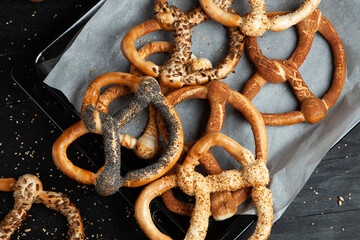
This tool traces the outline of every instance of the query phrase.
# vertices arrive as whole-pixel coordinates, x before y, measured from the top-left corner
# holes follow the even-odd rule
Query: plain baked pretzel
[[[252,100],[260,90],[262,86],[268,82],[277,83],[288,81],[301,105],[300,111],[294,111],[278,114],[262,113],[266,125],[289,125],[299,123],[305,121],[312,124],[317,122],[325,118],[327,112],[336,102],[343,88],[346,76],[346,61],[344,47],[333,25],[321,14],[320,10],[316,9],[308,18],[297,24],[299,35],[299,40],[296,49],[288,60],[270,60],[263,55],[257,43],[256,37],[249,37],[246,44],[247,51],[251,60],[257,68],[257,72],[246,84],[242,92],[247,97]],[[317,98],[310,90],[301,76],[298,69],[305,59],[310,50],[314,36],[317,31],[327,40],[331,47],[333,54],[333,60],[334,66],[332,82],[331,86],[321,99]],[[270,16],[277,14],[278,15],[285,14],[280,12],[278,13],[271,13]]]

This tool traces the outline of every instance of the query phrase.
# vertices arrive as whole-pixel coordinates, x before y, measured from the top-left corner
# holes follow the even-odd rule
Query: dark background
[[[51,153],[52,144],[60,136],[61,131],[49,118],[12,79],[11,73],[26,63],[29,71],[36,55],[98,1],[92,0],[45,0],[41,3],[32,3],[25,0],[0,0],[0,166],[0,177],[18,177],[26,173],[31,173],[40,177],[46,190],[52,190],[66,193],[81,211],[86,235],[88,239],[146,239],[133,216],[133,207],[119,194],[108,197],[98,196],[93,187],[78,184],[60,173],[52,162]],[[359,239],[360,207],[359,173],[360,169],[357,163],[360,159],[358,152],[360,141],[359,126],[354,129],[342,140],[332,148],[315,170],[310,179],[279,221],[274,224],[270,239]],[[13,239],[66,239],[67,229],[65,218],[41,205],[35,204],[30,211],[28,216],[20,230],[15,233]],[[0,193],[0,218],[2,219],[13,207],[12,193]],[[96,169],[76,148],[72,148],[68,154],[92,171]],[[340,207],[338,204],[338,196],[342,196],[345,200]],[[245,236],[249,236],[253,230],[252,227]]]

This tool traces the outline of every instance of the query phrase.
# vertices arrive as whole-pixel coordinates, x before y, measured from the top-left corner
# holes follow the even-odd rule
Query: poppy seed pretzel
[[[57,167],[69,177],[81,183],[95,185],[95,188],[99,194],[104,195],[114,194],[121,186],[136,187],[144,185],[160,177],[164,174],[175,164],[181,153],[183,145],[183,135],[180,121],[175,111],[167,102],[164,96],[161,94],[159,85],[155,79],[147,77],[140,78],[130,74],[122,73],[108,73],[100,76],[93,81],[86,90],[83,100],[82,120],[64,131],[54,144],[53,149],[53,158]],[[144,168],[129,172],[124,176],[120,175],[121,160],[120,157],[120,146],[119,129],[132,119],[151,102],[154,104],[156,108],[166,120],[171,134],[171,140],[163,153],[155,163]],[[77,138],[89,132],[103,134],[105,155],[105,165],[96,173],[75,166],[68,158],[66,152],[67,147]],[[97,110],[94,104],[98,101],[99,93],[101,88],[111,84],[124,85],[131,88],[135,91],[133,98],[127,106],[119,111],[113,116]]]
[[[0,224],[0,239],[10,239],[13,233],[21,226],[22,222],[26,217],[28,212],[32,206],[33,203],[42,203],[49,208],[61,213],[66,217],[69,224],[68,236],[70,240],[78,240],[85,239],[83,225],[79,211],[69,199],[68,197],[61,193],[47,191],[43,191],[43,187],[41,182],[35,175],[27,174],[20,177],[17,182],[14,178],[10,181],[7,179],[0,179],[0,189],[7,188],[14,192],[13,194],[15,201],[14,209],[7,214]]]
[[[149,119],[145,130],[142,136],[137,139],[131,135],[125,134],[119,134],[121,146],[132,149],[136,155],[140,158],[145,159],[150,159],[154,157],[158,152],[158,142],[159,134],[158,132],[155,117],[156,119],[156,113],[155,109],[153,105],[149,105]],[[106,89],[105,92],[100,95],[96,104],[96,109],[101,112],[108,113],[108,108],[110,103],[116,99],[120,97],[128,95],[132,93],[130,88],[120,85],[116,85]]]
[[[191,52],[190,50],[192,43],[191,29],[197,25],[208,19],[202,9],[198,8],[186,14],[178,8],[173,6],[169,6],[166,0],[156,0],[154,9],[156,18],[161,26],[168,25],[167,29],[174,32],[174,48],[171,57],[162,68],[160,74],[160,83],[165,86],[176,88],[180,88],[184,85],[196,85],[203,84],[212,80],[219,80],[225,78],[234,69],[242,54],[244,45],[244,36],[235,28],[229,28],[230,42],[229,54],[214,68],[202,69],[189,73],[186,72],[187,67],[191,61]],[[226,9],[233,11],[229,7],[233,1],[219,1],[218,4]]]
[[[241,94],[231,90],[226,83],[218,81],[214,81],[205,86],[191,86],[179,89],[177,91],[170,93],[167,97],[169,103],[175,106],[182,101],[193,98],[208,99],[210,106],[210,114],[204,135],[216,132],[220,132],[225,119],[225,109],[226,103],[231,101],[241,103],[238,105],[247,105],[248,103],[243,104],[242,99],[246,99],[245,97],[239,98],[233,97]],[[240,189],[232,194],[229,192],[221,192],[212,194],[211,212],[215,220],[224,220],[234,215],[237,211],[237,206],[247,199],[248,195],[248,190],[244,189]],[[255,144],[260,146],[257,149],[257,155],[262,155],[264,160],[266,161],[267,144],[266,139],[266,132],[264,128],[261,128],[262,118],[257,112],[253,111],[251,117],[247,116],[249,121],[253,127],[254,131]],[[161,196],[165,204],[170,210],[179,214],[184,214],[191,215],[192,209],[191,205],[177,200],[173,195],[171,191],[167,191]],[[200,159],[200,162],[204,167],[208,174],[219,174],[222,170],[217,162],[209,151],[204,157]],[[159,130],[162,136],[166,139],[166,134],[165,125],[159,117]],[[241,112],[249,111],[246,108],[237,106],[237,109]]]
[[[154,224],[152,220],[149,205],[152,199],[161,194],[167,190],[178,186],[187,194],[195,196],[195,207],[190,220],[190,225],[185,237],[185,239],[205,239],[208,227],[208,223],[211,213],[210,208],[211,204],[210,199],[211,192],[226,191],[234,191],[246,187],[252,187],[251,194],[253,201],[258,213],[258,219],[255,231],[249,239],[254,240],[261,240],[269,238],[273,220],[273,213],[272,196],[270,190],[265,187],[269,181],[269,173],[265,163],[262,159],[254,159],[252,153],[230,138],[220,133],[213,133],[203,137],[191,148],[184,162],[181,166],[178,174],[164,177],[148,185],[140,194],[135,204],[135,216],[138,223],[146,235],[151,239],[171,239],[159,231]],[[204,156],[212,146],[221,146],[235,158],[243,167],[242,171],[232,170],[224,171],[220,174],[204,176],[194,170],[199,163],[199,159]]]
[[[312,124],[317,122],[325,118],[327,112],[335,103],[340,95],[345,81],[346,73],[346,61],[344,47],[335,29],[329,21],[321,14],[320,10],[316,9],[312,14],[297,25],[299,33],[299,43],[291,57],[287,60],[268,60],[262,53],[257,43],[257,39],[253,37],[248,38],[246,45],[249,56],[257,69],[257,73],[247,82],[242,93],[251,100],[254,98],[261,88],[266,82],[277,83],[288,81],[300,103],[301,108],[300,111],[294,111],[278,114],[262,113],[266,125],[287,125],[299,123],[305,121]],[[310,51],[315,32],[319,32],[328,42],[332,49],[334,68],[332,82],[331,86],[325,95],[320,99],[315,96],[310,90],[301,76],[298,70]],[[273,13],[270,15],[278,14],[280,15],[285,13]]]
[[[296,11],[285,14],[277,15],[273,15],[270,17],[266,15],[266,11],[265,0],[248,0],[251,8],[250,12],[244,16],[240,16],[236,13],[231,13],[220,7],[216,4],[214,0],[200,0],[200,3],[205,12],[214,20],[228,27],[239,27],[244,34],[248,36],[261,36],[265,31],[270,30],[275,32],[284,30],[300,22],[312,13],[317,7],[320,4],[321,0],[305,0],[302,4]]]

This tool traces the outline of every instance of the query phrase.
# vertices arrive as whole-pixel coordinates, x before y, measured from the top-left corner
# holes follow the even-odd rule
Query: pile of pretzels
[[[94,185],[97,192],[105,196],[116,193],[121,187],[137,187],[147,185],[139,195],[135,205],[135,216],[144,233],[151,239],[169,239],[168,236],[158,230],[152,219],[149,205],[154,198],[160,196],[169,210],[178,214],[190,216],[190,225],[184,239],[205,239],[210,216],[219,221],[229,218],[237,213],[238,206],[251,197],[258,214],[256,229],[249,239],[265,239],[269,237],[273,221],[273,207],[271,191],[266,187],[270,182],[269,172],[266,166],[268,149],[266,125],[290,125],[302,122],[314,124],[325,118],[327,112],[336,102],[343,88],[346,72],[344,47],[332,24],[323,16],[318,8],[320,0],[305,0],[295,12],[276,12],[266,13],[265,0],[249,0],[251,11],[241,17],[232,7],[233,0],[199,0],[201,6],[186,13],[174,6],[170,6],[166,0],[155,0],[154,9],[154,18],[136,26],[126,33],[121,43],[122,53],[131,64],[130,73],[112,72],[101,75],[92,81],[87,88],[83,98],[81,110],[81,120],[64,131],[54,144],[52,149],[54,163],[64,174],[80,183]],[[333,54],[333,76],[331,86],[321,99],[316,97],[307,86],[298,70],[309,52],[316,32],[320,33],[330,44]],[[214,67],[208,59],[198,58],[191,52],[193,27],[212,19],[226,26],[229,34],[229,48],[227,56]],[[287,80],[300,104],[299,110],[277,114],[259,112],[251,101],[266,83],[280,83]],[[192,98],[207,99],[210,105],[210,113],[206,128],[201,138],[195,141],[184,143],[184,135],[180,119],[174,108],[178,103]],[[102,134],[105,163],[96,173],[74,165],[67,155],[67,148],[77,139],[87,133]],[[257,43],[257,38],[267,30],[282,31],[296,24],[299,34],[298,45],[288,60],[272,60],[265,57]],[[226,104],[238,110],[249,123],[252,129],[255,146],[254,154],[229,137],[221,133],[222,126],[226,120],[225,113]],[[258,70],[245,85],[241,93],[232,89],[223,81],[234,69],[243,54],[244,48]],[[130,171],[121,176],[121,164],[131,159],[121,159],[121,147],[131,148],[140,159],[156,159],[143,168]],[[136,138],[121,131],[123,127],[147,108],[149,109],[149,121],[141,137]],[[241,164],[241,169],[222,170],[219,163],[220,159],[215,159],[210,150],[215,146],[220,146]],[[164,29],[173,33],[173,42],[158,41],[150,42],[136,49],[135,41],[146,34]],[[126,95],[131,96],[127,106],[109,114],[109,105],[116,99]],[[160,66],[146,59],[150,54],[166,51],[170,56],[164,65]],[[195,203],[179,201],[173,192],[172,188],[179,188],[184,194],[195,197]],[[201,164],[204,170],[200,172],[195,168]]]

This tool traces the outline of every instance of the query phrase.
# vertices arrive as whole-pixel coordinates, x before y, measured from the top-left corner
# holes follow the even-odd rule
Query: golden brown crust
[[[75,206],[64,194],[55,192],[43,191],[42,183],[36,176],[28,174],[21,176],[15,185],[13,194],[15,201],[14,209],[7,214],[0,224],[0,239],[10,239],[11,235],[21,226],[23,220],[25,220],[27,213],[30,209],[33,203],[42,203],[48,207],[61,213],[67,218],[69,226],[68,235],[70,240],[78,240],[85,239],[83,225],[79,210]]]
[[[10,192],[14,190],[14,187],[16,183],[16,179],[14,178],[1,178],[0,181],[0,191]]]
[[[201,8],[197,8],[190,12],[185,13],[175,6],[169,6],[167,1],[155,1],[155,5],[154,9],[156,18],[161,26],[166,30],[174,32],[174,48],[170,58],[162,68],[160,75],[160,81],[162,85],[175,88],[179,88],[185,85],[196,85],[203,84],[212,80],[219,80],[225,78],[234,68],[238,62],[242,54],[244,45],[244,37],[237,28],[229,28],[230,38],[230,44],[229,54],[214,68],[200,69],[195,71],[187,72],[188,67],[192,64],[191,57],[191,53],[190,49],[192,44],[191,39],[191,29],[195,26],[208,19],[208,18]],[[233,1],[216,1],[216,4],[230,11],[234,11],[229,7]]]
[[[164,177],[148,185],[140,194],[136,202],[135,209],[135,216],[141,228],[150,239],[170,239],[156,228],[152,221],[149,206],[152,199],[167,190],[179,186],[186,194],[195,196],[195,206],[191,216],[189,228],[184,239],[204,239],[206,236],[209,218],[211,214],[211,209],[210,194],[215,192],[228,191],[234,191],[246,187],[253,187],[251,194],[259,216],[256,228],[250,239],[267,239],[270,233],[273,220],[273,210],[272,199],[270,190],[265,187],[269,181],[269,173],[265,163],[262,159],[254,159],[252,153],[228,137],[220,133],[213,133],[205,136],[198,141],[190,150],[184,162],[180,167],[179,173]],[[199,165],[199,159],[203,157],[209,150],[213,146],[221,146],[243,165],[244,169],[240,171],[234,170],[228,170],[215,175],[209,175],[205,177],[195,171],[195,166]]]
[[[322,0],[307,0],[295,11],[280,15],[274,15],[269,18],[266,14],[265,0],[249,0],[251,11],[243,16],[241,16],[237,13],[228,12],[220,6],[217,6],[214,0],[200,0],[200,3],[205,12],[213,19],[229,27],[239,27],[244,34],[248,36],[258,36],[263,34],[266,30],[277,31],[282,31],[298,23],[311,14],[321,1]]]
[[[214,81],[205,86],[191,86],[179,89],[171,93],[167,97],[168,101],[174,106],[184,100],[192,98],[208,99],[210,104],[210,114],[204,135],[211,133],[220,132],[225,118],[225,105],[228,103],[241,112],[250,123],[254,132],[254,137],[256,145],[256,155],[266,161],[267,155],[267,139],[266,132],[263,122],[261,115],[258,113],[249,100],[239,93],[232,91],[224,82]],[[217,220],[223,220],[234,215],[237,211],[237,205],[241,204],[249,196],[248,191],[238,190],[238,193],[234,193],[224,192],[213,194],[212,198],[211,209],[213,217]],[[177,214],[190,213],[192,209],[187,203],[183,203],[175,199],[171,193],[167,193],[162,197],[165,204],[171,211],[176,211]],[[208,174],[220,174],[222,170],[217,162],[209,151],[199,160]],[[166,141],[165,124],[159,119],[159,131]]]
[[[150,61],[146,61],[140,57],[136,49],[134,44],[136,39],[144,35],[152,32],[157,31],[162,29],[158,22],[154,18],[138,25],[133,28],[128,32],[126,34],[123,38],[121,44],[121,48],[122,52],[127,60],[133,64],[134,66],[147,75],[154,77],[158,77],[160,72],[160,67]]]
[[[253,37],[248,38],[246,46],[250,57],[257,69],[257,73],[248,81],[243,90],[243,94],[250,99],[254,98],[261,88],[267,82],[276,83],[288,81],[301,105],[301,110],[278,114],[273,114],[269,113],[263,114],[264,120],[266,125],[287,125],[294,124],[305,121],[312,124],[317,122],[325,118],[327,111],[334,105],[342,90],[346,75],[346,62],[344,48],[340,39],[331,23],[321,14],[320,10],[316,9],[312,14],[297,25],[299,33],[299,42],[297,47],[289,59],[290,60],[268,60],[262,53],[257,43],[257,39]],[[301,76],[298,69],[305,59],[310,50],[314,35],[318,31],[328,41],[332,49],[334,58],[334,72],[331,87],[322,99],[317,98],[310,90]],[[281,15],[281,13],[276,14]]]

